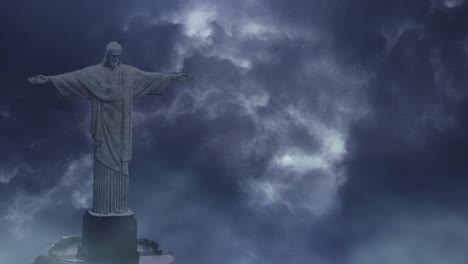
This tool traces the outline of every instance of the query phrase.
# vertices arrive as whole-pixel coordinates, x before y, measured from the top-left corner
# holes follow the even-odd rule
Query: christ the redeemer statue
[[[52,83],[59,96],[64,97],[77,97],[86,99],[91,101],[91,132],[94,143],[94,170],[93,203],[92,213],[98,215],[128,214],[132,212],[128,209],[127,200],[129,177],[128,164],[132,157],[132,100],[144,95],[163,95],[168,88],[172,80],[190,80],[194,77],[187,74],[167,74],[142,71],[132,66],[121,64],[122,47],[118,43],[113,41],[107,45],[103,62],[83,69],[68,73],[52,76],[39,75],[28,78],[29,83],[38,84]]]

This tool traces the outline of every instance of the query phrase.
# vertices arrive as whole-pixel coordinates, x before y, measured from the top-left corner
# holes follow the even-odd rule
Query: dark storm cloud
[[[467,80],[460,74],[466,70],[465,54],[462,43],[447,43],[446,39],[452,39],[453,31],[449,31],[441,37],[435,34],[437,27],[446,26],[440,21],[442,14],[433,14],[425,18],[424,29],[407,30],[400,37],[376,73],[376,77],[368,87],[368,96],[373,114],[355,124],[349,142],[349,168],[356,179],[366,177],[375,182],[369,191],[384,194],[388,192],[394,192],[399,195],[419,196],[426,195],[428,199],[438,192],[450,191],[433,182],[444,184],[455,184],[446,177],[462,177],[463,171],[457,163],[458,158],[463,161],[464,145],[451,142],[463,142],[462,135],[466,128],[463,121],[465,111],[463,91],[457,94],[456,89],[462,89]],[[361,162],[369,164],[365,166],[360,165]],[[347,185],[351,191],[354,187]],[[437,18],[439,23],[433,24]]]
[[[461,244],[448,246],[435,240],[448,241],[453,233],[462,241],[466,240],[463,208],[466,167],[466,81],[466,4],[462,1],[357,1],[246,1],[242,2],[214,1],[163,2],[143,1],[136,3],[117,1],[66,3],[55,2],[2,4],[0,29],[5,38],[0,47],[6,52],[1,66],[3,86],[0,99],[0,198],[1,237],[13,242],[0,247],[0,260],[18,259],[20,245],[33,236],[40,237],[27,246],[44,251],[40,245],[54,242],[62,235],[79,232],[81,207],[89,205],[91,167],[88,102],[79,100],[59,100],[50,87],[33,87],[25,82],[26,77],[35,74],[57,74],[101,62],[104,45],[110,40],[119,40],[124,46],[124,62],[145,70],[189,72],[197,77],[190,83],[175,83],[163,97],[144,97],[135,102],[134,125],[134,159],[131,166],[132,179],[130,203],[138,218],[140,235],[155,239],[165,248],[175,251],[177,261],[208,263],[374,263],[383,257],[393,263],[416,262],[406,247],[417,247],[447,255],[452,263],[461,263]],[[429,229],[448,230],[449,235],[429,231],[430,243],[418,239]],[[22,256],[25,263],[35,256]],[[426,260],[437,263],[440,256]]]
[[[443,233],[432,233],[433,229],[453,228],[453,232],[460,232],[465,224],[464,194],[462,186],[466,186],[466,127],[464,119],[466,115],[466,63],[465,42],[467,31],[465,20],[467,7],[463,5],[452,9],[443,4],[421,3],[432,8],[411,9],[397,8],[395,14],[385,11],[375,14],[380,18],[368,21],[367,25],[361,24],[362,30],[379,32],[379,28],[389,28],[396,25],[402,28],[388,53],[384,53],[383,45],[365,51],[379,56],[374,78],[366,88],[370,114],[352,125],[348,145],[348,155],[345,163],[349,180],[342,190],[342,217],[348,219],[339,224],[339,231],[357,238],[347,242],[351,263],[371,263],[384,257],[398,263],[407,261],[413,263],[424,257],[426,253],[411,253],[398,246],[407,241],[409,247],[438,252],[435,256],[425,260],[426,263],[437,263],[443,259],[451,263],[462,263],[463,255],[461,249],[465,243],[444,245],[420,240],[420,229],[426,228],[431,237],[430,241],[447,241]],[[361,38],[360,43],[372,43],[370,38]],[[393,248],[394,254],[387,255],[381,252]],[[456,218],[459,224],[451,225],[450,221]],[[462,240],[466,239],[466,234],[460,234]],[[397,234],[392,235],[393,229],[398,229]],[[424,221],[426,217],[435,222]],[[338,238],[337,243],[346,239]],[[376,241],[386,241],[376,245]]]
[[[274,21],[252,21],[248,28],[233,19],[232,27],[237,27],[238,33],[229,32],[231,17],[224,18],[219,15],[206,24],[204,20],[205,10],[197,11],[197,4],[192,4],[181,16],[169,21],[153,23],[144,15],[126,20],[123,28],[116,18],[124,8],[119,2],[111,7],[111,15],[106,19],[92,11],[89,22],[62,15],[77,7],[64,6],[49,10],[51,16],[66,20],[61,26],[50,20],[34,26],[23,17],[22,23],[25,34],[16,36],[19,43],[33,42],[41,34],[48,40],[37,45],[34,51],[27,50],[24,57],[14,57],[20,61],[37,61],[24,69],[18,67],[11,82],[15,87],[29,75],[39,73],[52,74],[82,67],[101,60],[101,48],[108,39],[117,39],[124,44],[126,61],[144,69],[172,70],[181,64],[181,70],[194,74],[197,81],[187,87],[179,84],[172,88],[164,98],[145,98],[136,103],[135,161],[132,166],[134,176],[131,203],[139,218],[141,235],[156,238],[163,246],[176,251],[178,260],[187,262],[196,254],[198,261],[212,263],[229,260],[233,262],[303,262],[318,254],[307,247],[313,231],[308,222],[333,207],[337,185],[334,173],[331,169],[341,156],[341,125],[334,126],[340,119],[334,106],[328,100],[332,98],[346,110],[348,102],[337,95],[350,92],[345,86],[355,86],[354,79],[336,65],[320,34],[315,32],[301,36],[301,31],[288,24]],[[69,179],[89,179],[90,168],[85,155],[89,150],[87,102],[57,99],[49,87],[32,87],[23,84],[29,94],[18,96],[12,91],[6,91],[8,117],[6,127],[15,132],[22,123],[29,127],[39,126],[38,133],[5,134],[5,142],[10,142],[10,161],[27,163],[38,182],[32,181],[29,175],[21,176],[22,170],[4,187],[16,191],[2,192],[6,197],[3,234],[15,242],[9,246],[18,249],[20,241],[33,235],[47,238],[50,244],[63,232],[61,228],[51,229],[44,220],[57,213],[54,223],[69,219],[68,232],[75,232],[80,220],[67,215],[66,205],[85,205],[89,186]],[[203,24],[181,35],[180,23]],[[27,146],[33,146],[46,161],[41,161],[34,152],[28,155]],[[31,225],[47,233],[37,234],[30,231]],[[205,30],[209,32],[206,43],[200,36]],[[72,189],[79,189],[78,195],[68,195]],[[40,145],[30,145],[33,140],[42,140]],[[84,167],[83,171],[74,172],[74,166]],[[17,257],[18,253],[12,253],[4,259]],[[62,120],[58,128],[52,120]],[[61,164],[52,161],[64,159],[68,161]],[[309,58],[317,59],[318,63],[310,63]],[[133,13],[130,8],[127,15],[131,17]],[[86,54],[75,59],[75,54]],[[336,145],[337,151],[328,150]],[[308,116],[309,111],[318,114]]]

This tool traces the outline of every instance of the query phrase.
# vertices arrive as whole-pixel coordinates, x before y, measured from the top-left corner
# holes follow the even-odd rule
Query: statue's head
[[[122,49],[121,45],[118,42],[114,41],[110,41],[106,47],[105,56],[104,55],[103,66],[111,68],[115,68],[120,65],[121,61]]]

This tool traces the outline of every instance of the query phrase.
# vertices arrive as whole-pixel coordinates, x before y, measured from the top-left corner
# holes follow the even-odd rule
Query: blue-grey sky
[[[89,101],[77,99],[59,99],[50,85],[32,86],[25,79],[34,74],[52,75],[71,71],[101,62],[106,44],[113,39],[123,45],[123,62],[147,71],[186,72],[196,76],[192,82],[174,83],[163,97],[149,96],[135,100],[133,161],[130,166],[130,205],[138,220],[139,236],[152,239],[175,254],[176,263],[237,264],[279,263],[360,264],[440,263],[465,264],[468,243],[468,124],[468,4],[463,0],[417,0],[411,1],[339,0],[265,0],[109,1],[29,1],[21,0],[0,3],[1,63],[0,122],[0,263],[30,263],[64,235],[80,234],[82,212],[91,205],[92,171]]]

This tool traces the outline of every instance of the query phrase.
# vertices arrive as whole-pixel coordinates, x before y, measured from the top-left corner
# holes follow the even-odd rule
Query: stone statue
[[[94,171],[93,202],[92,215],[119,215],[132,214],[127,205],[127,200],[129,178],[128,163],[132,157],[132,127],[131,123],[133,100],[144,95],[163,95],[168,88],[172,80],[184,81],[193,79],[191,75],[181,73],[169,74],[142,71],[132,66],[121,64],[122,48],[119,43],[112,41],[107,45],[104,58],[101,63],[72,72],[53,76],[38,75],[28,78],[29,83],[40,84],[52,83],[58,95],[62,97],[79,97],[91,101],[91,132],[94,144]]]

